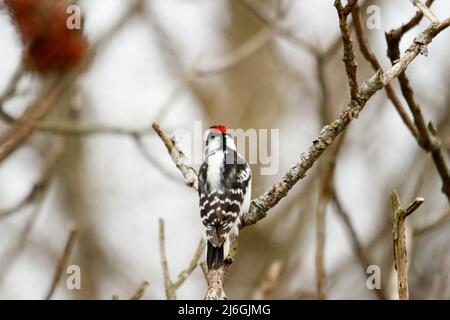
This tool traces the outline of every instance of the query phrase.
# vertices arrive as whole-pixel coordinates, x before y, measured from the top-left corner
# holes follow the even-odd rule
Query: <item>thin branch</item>
[[[355,229],[351,221],[350,216],[347,211],[346,212],[335,190],[333,194],[333,200],[336,208],[336,212],[342,219],[347,229],[348,234],[349,234],[353,249],[361,265],[364,274],[366,274],[366,269],[369,264],[366,256],[362,246]]]
[[[25,73],[22,65],[19,65],[15,72],[14,72],[12,77],[10,81],[4,91],[0,96],[0,111],[3,111],[2,106],[2,104],[16,93],[18,84],[20,80],[24,74]]]
[[[144,0],[133,0],[132,4],[128,8],[127,10],[108,31],[101,35],[90,47],[91,55],[94,55],[96,51],[100,49],[110,42],[128,22],[138,14],[142,13],[143,6],[145,2]]]
[[[412,214],[415,211],[423,204],[424,200],[424,198],[416,198],[413,202],[409,204],[407,208],[405,210],[404,214],[405,218]]]
[[[271,296],[277,285],[283,268],[283,262],[279,260],[274,260],[270,265],[262,282],[253,295],[253,300],[261,300],[266,299]]]
[[[160,256],[163,273],[166,298],[169,300],[175,300],[176,298],[176,293],[173,287],[169,272],[168,263],[166,252],[165,240],[164,221],[163,219],[159,219],[159,236]]]
[[[316,220],[316,249],[315,260],[316,282],[317,297],[322,300],[326,299],[326,279],[325,260],[324,256],[326,236],[326,211],[333,192],[333,179],[335,164],[334,157],[331,155],[328,160],[323,164],[326,169],[323,178],[317,207]]]
[[[357,3],[357,1],[353,0],[349,1],[347,5],[344,8],[340,0],[335,0],[334,5],[336,8],[339,18],[339,24],[341,31],[341,36],[344,49],[344,53],[343,62],[344,60],[351,96],[351,100],[357,102],[359,101],[359,89],[357,79],[357,64],[353,49],[353,46],[349,28],[347,19],[349,14],[350,14]]]
[[[205,247],[205,243],[203,239],[201,239],[197,248],[187,268],[182,271],[178,276],[177,280],[174,282],[171,280],[166,252],[165,240],[164,221],[163,219],[159,219],[159,236],[160,256],[164,279],[166,298],[169,300],[176,300],[176,292],[192,273],[198,265]]]
[[[17,238],[12,241],[10,247],[6,248],[3,255],[0,260],[0,283],[1,283],[9,270],[27,244],[32,230],[41,211],[44,201],[49,189],[51,177],[58,161],[62,155],[65,148],[64,142],[58,139],[56,142],[52,143],[49,149],[44,156],[44,173],[41,177],[45,177],[45,182],[37,189],[41,189],[34,196],[34,207],[25,225],[21,230]]]
[[[445,222],[449,220],[450,220],[450,210],[449,210],[440,215],[440,217],[435,221],[430,224],[420,228],[414,229],[413,234],[415,236],[420,236],[425,234],[435,229],[440,226]]]
[[[192,258],[187,268],[180,273],[176,282],[172,283],[176,290],[177,289],[185,282],[192,272],[196,269],[198,265],[205,248],[205,243],[204,239],[201,239],[193,257]]]
[[[417,7],[430,22],[434,24],[439,24],[440,22],[436,17],[433,12],[429,9],[429,7],[425,5],[419,0],[410,0],[413,5]]]
[[[162,140],[166,147],[168,152],[171,156],[172,160],[176,165],[183,175],[186,184],[190,187],[192,187],[197,190],[198,188],[198,179],[197,174],[190,161],[178,147],[173,139],[164,131],[160,127],[157,123],[153,123],[152,127]]]
[[[288,40],[292,43],[306,50],[312,54],[317,54],[317,49],[303,40],[299,38],[291,31],[285,28],[281,27],[276,19],[272,17],[263,10],[251,0],[241,0],[241,3],[247,8],[259,19],[265,24],[271,27],[271,29],[281,36]]]
[[[442,191],[446,196],[450,204],[450,170],[445,159],[445,151],[441,141],[437,135],[437,130],[431,122],[427,127],[421,108],[414,98],[414,93],[408,78],[404,71],[402,73],[398,75],[398,79],[402,93],[406,101],[413,116],[414,122],[418,132],[416,139],[418,143],[426,152],[430,153],[434,163],[442,182]],[[397,29],[386,33],[386,39],[388,47],[388,56],[393,64],[399,59],[400,55],[399,43],[403,35],[402,33],[398,33]],[[440,30],[442,28],[448,27],[449,19],[439,24],[432,24],[428,29]],[[426,43],[420,48],[420,53],[426,54],[427,50]],[[416,44],[420,44],[424,40],[419,38],[415,39]]]
[[[72,224],[69,228],[69,235],[62,255],[56,267],[52,282],[48,292],[46,296],[46,300],[50,300],[53,295],[58,284],[61,278],[68,263],[72,252],[75,245],[78,233],[78,225]]]
[[[393,191],[391,195],[392,213],[391,217],[393,226],[392,229],[394,248],[394,256],[397,273],[397,280],[399,299],[402,300],[409,300],[409,293],[407,273],[407,252],[405,232],[405,223],[406,217],[413,213],[423,203],[424,199],[419,197],[415,200],[405,209],[401,208],[399,197],[396,191]]]
[[[64,147],[62,141],[56,141],[47,153],[44,158],[44,165],[43,172],[40,178],[34,185],[31,190],[26,197],[13,207],[6,209],[0,211],[0,220],[6,218],[30,204],[39,200],[42,196],[44,192],[47,188],[49,184],[58,160],[63,152]]]
[[[57,161],[62,153],[63,147],[61,143],[55,143],[55,145],[53,146],[45,157],[44,168],[40,178],[34,185],[31,190],[26,197],[13,207],[6,209],[0,211],[0,220],[8,217],[19,210],[41,198],[44,191],[48,186],[55,168]]]
[[[369,45],[364,33],[360,17],[360,13],[359,6],[355,6],[352,12],[353,23],[355,30],[356,37],[361,51],[364,57],[368,60],[372,67],[374,71],[383,70],[375,54]],[[395,92],[391,84],[389,83],[384,88],[389,99],[390,99],[404,123],[413,135],[415,137],[418,135],[417,130]]]
[[[405,24],[398,28],[390,31],[392,32],[391,33],[395,34],[400,38],[406,33],[412,29],[419,24],[423,17],[423,15],[422,11],[419,11],[418,13]],[[428,7],[431,7],[432,3],[433,5],[434,0],[427,0],[426,4],[424,4]]]
[[[209,76],[229,70],[233,68],[242,62],[248,59],[256,53],[263,48],[274,39],[276,35],[272,29],[264,28],[259,31],[248,40],[244,42],[241,46],[219,59],[215,66],[209,67],[205,67],[195,70],[195,75],[199,77]]]
[[[39,121],[43,119],[52,109],[58,100],[61,94],[75,79],[75,72],[71,72],[61,76],[57,76],[44,91],[34,104],[31,105],[20,118],[20,122],[15,126],[9,129],[0,136],[0,161],[4,160],[7,157],[19,147],[32,135]]]
[[[146,290],[149,284],[149,282],[148,281],[144,281],[139,287],[135,293],[131,296],[129,300],[140,300],[143,296],[145,294],[145,290]]]

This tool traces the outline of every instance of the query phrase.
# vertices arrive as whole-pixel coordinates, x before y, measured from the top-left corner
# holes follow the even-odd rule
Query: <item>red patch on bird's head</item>
[[[216,126],[212,126],[211,125],[210,130],[220,133],[225,134],[227,134],[228,130],[225,126],[219,125],[214,125]]]

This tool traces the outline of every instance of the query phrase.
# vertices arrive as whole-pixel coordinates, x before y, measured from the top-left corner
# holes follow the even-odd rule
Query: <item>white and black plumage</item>
[[[214,126],[209,129],[209,134],[206,142],[205,153],[205,159],[199,171],[199,193],[200,213],[207,237],[207,264],[209,270],[219,268],[228,256],[231,241],[237,237],[239,231],[240,217],[248,211],[251,198],[251,171],[247,162],[237,153],[233,139],[224,126]]]

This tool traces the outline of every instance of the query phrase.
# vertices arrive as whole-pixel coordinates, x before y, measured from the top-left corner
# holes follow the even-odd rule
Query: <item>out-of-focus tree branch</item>
[[[266,273],[265,277],[253,295],[253,299],[257,300],[261,300],[266,299],[270,297],[278,283],[283,267],[283,262],[279,260],[274,260],[270,265]]]
[[[43,193],[46,189],[53,175],[55,166],[60,154],[61,145],[58,145],[56,151],[50,151],[48,155],[45,158],[45,162],[43,172],[41,176],[37,182],[33,186],[28,194],[19,203],[8,209],[0,210],[0,220],[9,216],[30,204],[31,204],[41,197]]]
[[[46,300],[50,300],[53,295],[58,284],[66,268],[75,245],[78,233],[78,227],[76,224],[72,224],[69,229],[69,235],[62,255],[56,267],[52,282],[48,292],[46,296]]]
[[[304,49],[308,52],[312,54],[317,54],[317,49],[313,46],[303,40],[295,35],[292,31],[282,27],[275,18],[273,18],[258,5],[257,5],[255,1],[251,0],[241,0],[242,3],[258,18],[275,32],[286,39],[290,42]]]
[[[51,177],[58,162],[64,150],[64,146],[59,139],[51,145],[51,147],[45,155],[44,164],[43,184],[40,184],[37,191],[31,197],[29,196],[26,198],[33,198],[34,207],[25,225],[20,232],[16,239],[12,242],[11,246],[6,249],[4,254],[0,260],[0,284],[15,261],[26,246],[32,230],[41,210],[44,200],[49,188]],[[16,211],[9,211],[8,215],[12,213]]]
[[[159,219],[159,236],[160,254],[161,264],[163,272],[165,289],[166,297],[169,300],[176,300],[176,292],[179,287],[183,284],[199,264],[199,261],[201,257],[205,247],[205,243],[203,239],[200,241],[196,251],[189,264],[188,267],[179,274],[177,280],[174,282],[171,280],[166,252],[165,238],[164,221],[163,219]]]
[[[423,227],[421,227],[414,229],[413,235],[416,236],[420,236],[426,234],[431,231],[436,229],[437,227],[442,226],[444,222],[450,220],[450,210],[441,214],[437,220]]]

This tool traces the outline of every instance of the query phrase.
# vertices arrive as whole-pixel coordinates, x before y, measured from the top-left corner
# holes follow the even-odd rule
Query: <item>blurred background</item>
[[[46,110],[31,115],[40,123],[18,147],[0,162],[0,299],[45,299],[73,223],[78,226],[78,235],[68,262],[81,269],[81,289],[69,290],[65,285],[67,276],[65,271],[52,296],[56,299],[94,299],[129,298],[144,281],[149,281],[143,299],[166,299],[159,250],[158,218],[164,218],[167,257],[172,280],[188,266],[202,236],[197,193],[186,186],[158,136],[150,128],[155,120],[169,133],[180,128],[193,131],[195,121],[202,121],[203,128],[220,123],[232,128],[279,129],[279,169],[275,175],[260,176],[260,163],[253,165],[253,199],[279,180],[317,136],[321,128],[337,116],[349,102],[348,86],[342,56],[338,17],[332,1],[280,0],[255,1],[229,0],[159,0],[137,1],[111,0],[79,0],[83,29],[70,35],[58,33],[59,17],[67,12],[34,7],[40,4],[51,6],[48,1],[0,0],[0,92],[3,102],[0,135],[7,136],[16,124],[10,123],[28,110],[44,105]],[[396,299],[396,282],[393,260],[389,194],[396,189],[404,206],[420,195],[426,202],[407,222],[410,296],[416,299],[445,299],[450,297],[450,244],[449,201],[440,190],[442,183],[430,156],[421,149],[383,92],[379,91],[348,129],[339,152],[328,151],[267,217],[240,233],[238,256],[230,269],[225,288],[230,299],[268,298],[273,299]],[[448,156],[450,145],[450,69],[449,56],[450,33],[447,29],[430,44],[428,57],[419,56],[406,71],[426,120],[435,122]],[[360,0],[363,26],[370,15],[365,9],[371,4],[379,8],[380,28],[366,30],[366,36],[384,68],[389,68],[384,33],[407,22],[417,12],[409,1]],[[202,271],[198,267],[176,293],[180,299],[203,299],[207,286]],[[323,258],[326,284],[321,296],[317,289],[318,248],[317,221],[324,221]],[[381,290],[367,289],[367,265],[379,265],[381,272]],[[360,83],[374,74],[354,41]],[[429,22],[425,19],[401,40],[402,53]],[[450,2],[436,0],[432,8],[439,20],[450,16]],[[333,197],[325,205],[321,199],[321,191],[332,179]],[[36,47],[26,46],[27,41],[38,34],[40,41]],[[180,140],[179,147],[187,149],[192,141]],[[56,6],[73,4],[63,0],[49,2]],[[336,169],[330,173],[331,162],[336,162]],[[290,32],[278,32],[277,24]],[[16,79],[13,93],[7,94]],[[401,94],[396,81],[393,87]]]

